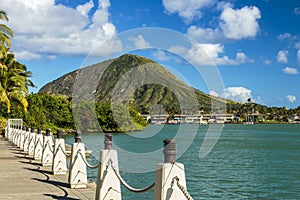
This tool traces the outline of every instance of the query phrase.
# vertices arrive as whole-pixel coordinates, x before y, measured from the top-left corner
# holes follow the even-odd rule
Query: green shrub
[[[7,120],[5,118],[1,117],[0,118],[0,134],[4,135],[5,131],[6,125]]]

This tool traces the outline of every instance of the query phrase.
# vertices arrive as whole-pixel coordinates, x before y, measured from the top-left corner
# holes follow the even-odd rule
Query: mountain
[[[210,112],[212,105],[216,110],[225,108],[225,104],[235,104],[235,102],[228,101],[220,98],[209,95],[189,86],[175,76],[165,68],[152,60],[139,56],[130,54],[126,54],[114,59],[113,59],[81,69],[69,73],[47,84],[40,89],[39,93],[44,93],[57,94],[83,98],[87,100],[95,100],[99,102],[106,102],[131,103],[142,113],[163,113],[166,111],[173,114],[185,112],[189,113],[201,110],[205,112]]]

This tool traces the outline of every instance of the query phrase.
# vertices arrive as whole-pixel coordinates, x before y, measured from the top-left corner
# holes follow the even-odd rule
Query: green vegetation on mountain
[[[98,64],[88,67],[82,70],[91,70],[86,74],[96,74],[96,69],[105,68],[105,71],[101,74],[101,78],[95,83],[97,86],[94,92],[96,102],[108,103],[112,100],[121,103],[132,103],[140,113],[147,114],[153,106],[158,104],[162,105],[165,111],[170,114],[182,113],[183,108],[185,113],[194,112],[201,109],[202,111],[207,113],[211,112],[212,103],[216,108],[214,109],[222,108],[225,104],[230,102],[220,98],[214,97],[206,94],[196,89],[190,87],[180,80],[159,64],[147,58],[129,54],[125,54],[125,55],[110,61],[107,67],[100,64]],[[77,70],[61,77],[47,84],[41,88],[40,93],[61,94],[69,96],[72,96],[73,90],[73,86],[76,80],[76,76],[80,70]],[[88,90],[84,84],[80,85],[82,90]],[[198,102],[189,102],[194,99]]]

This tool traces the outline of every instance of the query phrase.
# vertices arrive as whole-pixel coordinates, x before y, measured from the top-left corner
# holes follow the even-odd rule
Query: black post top
[[[108,133],[109,134],[105,134],[105,141],[112,141],[112,136],[113,138],[112,134]]]
[[[57,130],[57,139],[61,139],[62,137],[62,130]]]
[[[113,142],[112,141],[112,134],[105,134],[104,139],[105,149],[110,150],[112,149]]]
[[[50,129],[48,127],[46,130],[46,136],[50,136]]]
[[[168,138],[164,140],[163,143],[164,143],[164,147],[165,147],[170,144],[173,146],[174,143],[176,146],[176,140],[174,139],[170,139]]]
[[[75,134],[75,138],[74,136],[75,140],[75,143],[81,143],[82,142],[81,139],[81,132],[80,131],[76,131]]]
[[[166,139],[163,141],[164,145],[164,154],[165,160],[164,158],[165,162],[166,163],[172,163],[176,162],[176,140],[174,139]]]

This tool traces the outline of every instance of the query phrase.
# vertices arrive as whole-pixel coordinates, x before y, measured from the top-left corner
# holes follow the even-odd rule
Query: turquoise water
[[[280,199],[284,200],[291,199],[300,199],[300,125],[292,124],[288,125],[227,125],[222,129],[221,136],[212,150],[205,158],[199,158],[199,150],[208,129],[208,125],[184,125],[183,132],[177,135],[178,145],[188,145],[189,147],[177,161],[185,164],[187,186],[190,193],[194,199]],[[155,178],[155,164],[164,160],[161,149],[163,139],[174,137],[179,129],[180,125],[150,125],[142,132],[136,132],[131,135],[121,134],[114,134],[114,145],[120,148],[137,153],[141,155],[158,150],[158,158],[150,158],[148,163],[142,160],[130,160],[134,165],[148,172],[144,173],[140,173],[128,172],[129,164],[126,154],[119,156],[119,162],[123,178],[131,185],[137,188],[141,188],[151,184]],[[93,154],[89,161],[96,164],[100,149],[103,148],[103,134],[83,134],[82,139],[88,149],[92,150]],[[123,199],[133,199],[138,200],[153,199],[153,190],[143,194],[134,194],[122,188]],[[96,182],[97,170],[88,170],[88,177]],[[68,144],[73,143],[73,137],[68,136],[65,138]],[[194,129],[197,135],[193,138]],[[192,141],[191,145],[188,144]]]

